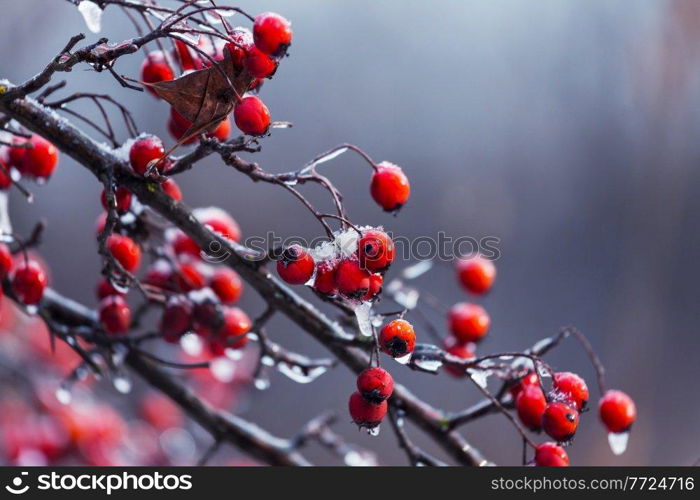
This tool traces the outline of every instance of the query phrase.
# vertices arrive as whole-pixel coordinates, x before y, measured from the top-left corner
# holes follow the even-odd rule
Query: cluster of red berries
[[[248,92],[258,91],[264,79],[273,77],[281,59],[285,55],[292,41],[292,33],[290,22],[278,14],[267,12],[256,16],[252,31],[242,27],[235,27],[229,35],[229,41],[219,40],[214,44],[208,37],[201,37],[197,47],[215,61],[222,61],[227,50],[230,55],[236,75],[243,75],[251,81]],[[178,62],[182,72],[198,71],[208,68],[211,64],[210,60],[191,48],[182,41],[176,41],[172,53],[167,55],[160,51],[151,52],[143,62],[141,70],[141,80],[149,84],[176,79],[175,71],[168,60],[172,59]],[[259,136],[266,135],[270,125],[270,115],[268,109],[260,98],[254,95],[245,95],[236,102],[233,115],[236,126],[245,134]],[[192,124],[173,109],[168,124],[169,131],[177,140],[181,140]],[[228,117],[208,131],[209,136],[224,140],[230,136],[231,124]],[[186,141],[191,142],[196,139],[192,138]]]
[[[39,303],[43,297],[44,291],[48,284],[48,276],[40,262],[23,254],[15,258],[6,244],[0,243],[0,281],[9,278],[12,290],[16,298],[22,303],[29,306],[33,306]],[[0,295],[3,293],[0,288]]]
[[[568,465],[568,458],[561,444],[566,444],[572,440],[578,428],[580,414],[586,409],[589,398],[589,392],[585,381],[579,376],[570,372],[558,372],[553,374],[551,391],[545,394],[540,384],[540,380],[535,372],[528,372],[511,390],[519,420],[530,430],[538,432],[542,430],[558,443],[545,443],[537,447],[535,459],[536,465]],[[621,391],[607,391],[599,403],[600,418],[610,433],[621,433],[628,432],[636,418],[636,408],[631,398]]]
[[[0,147],[0,190],[7,190],[12,184],[14,179],[25,177],[42,182],[48,180],[55,170],[59,161],[59,152],[53,144],[40,136],[36,134],[27,139],[14,136],[11,147]]]
[[[328,245],[337,245],[339,251],[329,257],[321,254],[316,260],[311,252],[298,245],[291,245],[283,251],[277,263],[277,272],[285,282],[295,285],[309,283],[318,293],[328,296],[341,296],[352,300],[367,301],[375,299],[380,292],[383,284],[383,276],[395,258],[395,247],[389,235],[378,228],[363,229],[356,239],[357,249],[347,255],[343,251],[343,247],[352,244],[341,235]],[[346,235],[352,230],[347,230]]]
[[[485,337],[490,327],[490,318],[483,306],[470,302],[461,302],[452,306],[448,312],[448,323],[451,334],[445,341],[444,348],[449,354],[464,359],[469,359],[475,357],[475,345]],[[458,279],[464,290],[475,295],[483,295],[491,289],[496,275],[496,269],[493,262],[480,255],[476,254],[458,260],[456,266]],[[465,371],[449,365],[446,371],[456,377],[465,377]]]
[[[378,366],[368,368],[361,372],[357,379],[357,391],[351,395],[348,404],[349,412],[354,423],[369,430],[376,429],[386,415],[388,406],[387,400],[391,397],[394,387],[394,381],[389,372]]]

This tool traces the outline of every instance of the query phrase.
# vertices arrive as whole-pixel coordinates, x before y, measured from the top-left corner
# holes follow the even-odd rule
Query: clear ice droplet
[[[70,405],[72,398],[72,394],[70,390],[62,386],[57,389],[55,394],[56,398],[61,404],[66,405]]]
[[[123,394],[127,394],[131,391],[132,387],[131,381],[127,378],[123,376],[118,376],[113,379],[113,385],[117,391]]]
[[[618,455],[623,454],[626,450],[628,445],[629,437],[630,432],[614,433],[612,432],[608,434],[608,441],[613,454]]]
[[[371,436],[375,437],[379,435],[380,431],[380,425],[376,425],[376,426],[369,428],[367,428],[367,433]]]
[[[407,365],[410,362],[412,353],[410,353],[406,355],[401,357],[394,358],[397,362],[403,365]]]

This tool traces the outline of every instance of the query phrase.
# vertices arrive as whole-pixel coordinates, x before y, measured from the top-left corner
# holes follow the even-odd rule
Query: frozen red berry
[[[410,193],[410,185],[408,180],[401,168],[388,162],[383,162],[377,165],[372,177],[370,189],[372,197],[385,211],[391,212],[399,210],[408,200]]]
[[[298,285],[303,284],[309,281],[313,274],[315,266],[314,260],[307,250],[298,245],[291,245],[285,249],[282,254],[281,259],[277,261],[277,269],[278,273],[283,280],[289,284]]]
[[[202,69],[202,63],[197,54],[194,54],[192,50],[183,42],[179,40],[175,40],[175,48],[173,51],[173,56],[180,64],[181,70],[186,71]]]
[[[569,466],[569,459],[565,449],[553,442],[546,442],[537,446],[535,452],[535,463],[537,466],[552,467],[558,467]]]
[[[447,353],[462,359],[470,359],[475,357],[474,344],[470,343],[462,343],[451,337],[449,337],[445,342],[444,346]],[[466,375],[466,371],[462,367],[447,364],[444,369],[451,375],[458,378],[464,377]]]
[[[387,354],[395,358],[401,358],[413,352],[415,345],[416,336],[413,327],[408,321],[401,319],[395,319],[383,327],[380,332],[379,341],[381,349]]]
[[[231,41],[226,44],[226,49],[229,50],[234,67],[238,70],[242,69],[246,55],[250,47],[252,47],[254,42],[252,33],[248,29],[236,26],[230,36]]]
[[[368,301],[374,299],[381,292],[383,283],[383,276],[379,273],[375,273],[370,275],[369,280],[369,288],[366,294],[362,298],[363,301]]]
[[[164,81],[169,81],[174,79],[175,75],[166,58],[162,51],[152,51],[143,62],[141,68],[141,79],[143,82],[152,84]],[[146,89],[153,95],[158,97],[157,93],[149,86],[146,86]]]
[[[223,304],[233,304],[237,302],[241,295],[243,290],[243,282],[237,273],[231,269],[227,268],[217,268],[209,280],[209,286],[216,294]]]
[[[26,305],[34,305],[41,301],[45,289],[48,284],[48,278],[45,272],[37,261],[31,260],[20,259],[16,265],[12,273],[12,288],[14,293],[19,301]]]
[[[175,343],[191,328],[193,319],[193,306],[190,300],[183,296],[175,295],[168,299],[163,311],[160,324],[160,331],[164,339],[168,342]]]
[[[372,272],[382,272],[389,268],[395,257],[395,249],[393,241],[384,231],[377,229],[371,229],[363,232],[362,237],[359,239],[357,252],[360,265],[364,268]]]
[[[362,268],[357,260],[345,259],[338,264],[335,275],[337,288],[340,293],[350,298],[359,299],[368,293],[370,285],[370,273],[366,270]]]
[[[291,44],[292,38],[291,24],[288,20],[278,14],[270,12],[266,12],[256,16],[253,27],[253,33],[255,45],[262,51],[267,54],[277,57],[284,55]]]
[[[141,252],[140,248],[136,242],[128,236],[115,233],[110,235],[106,241],[107,248],[116,261],[120,263],[126,271],[132,273],[136,271],[140,264],[141,256]]]
[[[11,187],[13,182],[12,179],[8,164],[4,158],[0,154],[0,190],[6,190]]]
[[[157,136],[145,136],[136,140],[132,145],[129,154],[130,163],[134,171],[141,175],[145,175],[149,168],[154,165],[156,170],[161,173],[165,167],[165,161],[159,161],[156,165],[155,161],[163,158],[165,151],[162,141]]]
[[[34,134],[29,141],[32,147],[26,149],[22,159],[22,172],[27,175],[40,179],[48,179],[54,171],[58,164],[59,158],[59,154],[57,149],[53,144],[42,137]]]
[[[514,401],[520,393],[528,386],[535,385],[539,386],[539,379],[537,375],[534,371],[530,371],[521,378],[508,389]]]
[[[112,295],[119,295],[123,296],[126,294],[124,292],[117,289],[110,283],[108,279],[101,277],[96,288],[96,294],[99,300]]]
[[[161,187],[165,193],[173,199],[173,200],[178,202],[182,200],[182,193],[177,183],[172,179],[168,177],[161,185]]]
[[[366,369],[359,374],[357,380],[357,388],[361,395],[370,403],[378,404],[390,397],[393,391],[394,385],[393,378],[390,373],[380,367],[372,367]]]
[[[127,212],[131,208],[132,195],[131,191],[124,187],[121,186],[116,189],[115,193],[116,203],[116,208],[118,212],[122,214]],[[108,209],[107,200],[107,192],[103,189],[101,197],[101,202],[104,209],[106,210]]]
[[[197,262],[193,261],[188,262],[181,262],[179,268],[175,274],[175,282],[178,289],[183,292],[187,292],[201,289],[206,286],[206,279]]]
[[[225,348],[234,349],[239,349],[245,346],[248,341],[247,333],[249,332],[252,326],[252,322],[246,313],[238,307],[225,307],[223,310],[223,322],[220,328],[216,330],[215,337],[215,341]]]
[[[516,399],[516,410],[519,418],[525,426],[532,430],[540,430],[542,426],[542,419],[547,403],[544,394],[539,385],[529,385],[522,390]]]
[[[9,274],[12,269],[13,265],[13,259],[12,254],[8,246],[3,243],[0,243],[0,281],[6,278]]]
[[[579,415],[577,410],[564,402],[550,402],[547,405],[542,416],[542,427],[548,435],[558,442],[565,442],[571,440],[575,434],[579,423]]]
[[[220,236],[235,242],[240,242],[241,238],[241,230],[237,222],[230,215],[223,211],[218,211],[202,215],[199,219],[201,223]]]
[[[314,283],[314,289],[321,294],[330,296],[337,295],[338,289],[335,276],[336,270],[336,263],[329,261],[324,261],[317,264],[316,271],[316,275]]]
[[[351,396],[348,404],[349,412],[354,423],[361,427],[371,429],[377,427],[386,415],[388,407],[387,402],[383,401],[378,404],[374,404],[368,401],[358,392],[354,392]]]
[[[266,134],[270,125],[270,114],[268,109],[260,98],[256,96],[247,96],[237,103],[234,110],[234,119],[237,126],[244,134],[255,136],[261,136]]]
[[[131,311],[125,300],[121,296],[113,295],[105,298],[101,301],[98,308],[100,321],[108,334],[116,335],[126,333],[129,329],[131,321]]]
[[[252,46],[247,50],[244,62],[244,66],[250,75],[256,78],[271,78],[277,70],[278,62],[267,54],[263,52],[256,46]]]
[[[620,433],[628,431],[636,420],[637,414],[636,407],[633,400],[624,392],[617,390],[608,390],[601,399],[599,403],[599,415],[609,432]]]
[[[488,314],[481,305],[469,303],[457,303],[449,311],[448,318],[450,330],[455,337],[462,342],[476,342],[482,339],[488,332],[490,325],[490,319]]]
[[[558,372],[553,375],[553,388],[557,396],[569,401],[580,411],[586,407],[589,396],[589,392],[586,384],[584,380],[576,374],[569,372]]]
[[[457,260],[456,266],[459,280],[464,289],[472,293],[479,295],[486,293],[492,286],[496,276],[496,269],[494,263],[480,255],[474,255]]]

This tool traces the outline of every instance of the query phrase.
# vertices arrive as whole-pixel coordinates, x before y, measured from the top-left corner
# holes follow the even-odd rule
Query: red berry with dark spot
[[[48,284],[48,276],[37,261],[21,259],[14,268],[12,275],[12,288],[14,293],[19,301],[26,305],[34,305],[41,301],[45,289]]]
[[[314,285],[315,290],[320,293],[325,295],[332,296],[338,294],[338,288],[336,284],[336,264],[329,261],[319,262],[316,268],[316,275]]]
[[[359,392],[355,392],[351,396],[348,404],[349,412],[354,423],[361,427],[370,429],[378,426],[386,415],[388,406],[386,400],[378,404],[374,404],[366,400]]]
[[[369,287],[368,291],[362,298],[363,301],[368,301],[373,299],[381,292],[383,283],[383,277],[380,273],[375,273],[370,275],[369,282]]]
[[[141,69],[141,81],[152,84],[164,81],[169,81],[174,79],[175,75],[173,70],[168,63],[162,51],[152,51],[146,58],[142,64]],[[151,87],[146,86],[147,91],[156,97],[159,97]]]
[[[546,442],[537,446],[535,452],[535,463],[537,466],[552,467],[562,467],[569,466],[569,459],[565,449],[553,442]]]
[[[237,273],[231,269],[227,268],[219,268],[214,272],[209,281],[209,286],[216,294],[223,304],[233,304],[238,301],[243,291],[243,282]]]
[[[124,187],[119,186],[115,192],[117,211],[122,214],[127,212],[131,208],[132,195],[131,191]],[[107,192],[103,189],[101,196],[101,202],[104,209],[106,210],[108,209],[107,202]]]
[[[315,264],[314,260],[308,252],[299,245],[292,245],[285,249],[280,260],[277,263],[277,271],[281,278],[287,283],[295,285],[303,284],[309,281],[313,275]]]
[[[382,272],[389,268],[395,257],[395,249],[393,241],[385,232],[378,229],[371,229],[364,232],[358,243],[358,248],[357,250],[359,262],[362,267],[372,272]]]
[[[292,38],[291,24],[288,20],[278,14],[270,12],[266,12],[256,16],[253,27],[253,33],[255,45],[262,51],[267,54],[277,57],[283,56],[291,44]]]
[[[126,294],[121,291],[116,289],[106,278],[102,277],[98,283],[96,290],[96,295],[100,300],[112,295],[118,295],[123,296]]]
[[[141,251],[139,246],[128,236],[114,233],[110,235],[107,240],[107,248],[113,257],[123,266],[125,270],[131,273],[135,272],[139,268],[141,257]]]
[[[586,407],[589,397],[589,392],[586,384],[584,380],[576,374],[569,372],[560,372],[553,375],[553,388],[557,396],[561,397],[570,402],[580,411]]]
[[[522,423],[531,430],[540,430],[542,426],[542,418],[547,404],[544,393],[538,385],[532,385],[526,387],[521,391],[516,400],[516,407],[517,413]]]
[[[26,149],[22,159],[22,166],[21,170],[24,174],[43,179],[48,179],[54,171],[58,164],[59,158],[59,154],[57,149],[52,143],[37,135],[33,135],[29,141],[33,147]]]
[[[347,259],[340,262],[337,267],[335,275],[336,279],[336,284],[340,293],[350,298],[359,299],[368,293],[370,285],[370,273],[361,267],[358,261]]]
[[[579,415],[576,409],[565,403],[559,402],[548,403],[542,416],[542,426],[545,432],[551,437],[558,442],[565,442],[571,440],[575,434],[579,423]]]
[[[490,325],[490,318],[486,311],[480,305],[469,303],[457,303],[449,311],[448,318],[450,330],[455,337],[462,342],[476,342],[482,339],[488,332]]]
[[[480,255],[475,255],[457,260],[456,266],[459,280],[464,289],[472,293],[479,295],[486,293],[492,286],[496,276],[496,269],[494,263]]]
[[[0,281],[6,278],[9,274],[12,269],[13,265],[13,258],[9,248],[4,243],[0,243]]]
[[[261,136],[266,134],[270,125],[270,114],[268,109],[260,98],[256,96],[247,96],[237,103],[234,110],[234,120],[238,128],[245,134],[255,136]]]
[[[462,343],[451,337],[449,337],[445,342],[445,349],[448,354],[463,359],[470,359],[475,357],[474,344],[470,343]],[[447,364],[444,369],[454,377],[460,378],[466,376],[466,371],[460,367]]]
[[[617,390],[608,390],[601,399],[599,405],[599,410],[600,418],[607,428],[609,432],[618,433],[625,432],[629,430],[636,419],[637,415],[636,407],[633,400],[624,392]]]
[[[145,136],[136,140],[131,147],[129,154],[130,163],[134,171],[141,175],[145,174],[153,162],[162,158],[165,152],[162,141],[157,136]],[[155,166],[157,171],[161,173],[164,169],[165,165],[165,161],[160,161]]]
[[[98,308],[100,321],[108,334],[116,335],[126,333],[129,329],[131,321],[131,311],[125,300],[121,296],[113,295],[105,298],[101,301]]]
[[[415,347],[416,336],[413,327],[408,321],[401,319],[395,319],[383,327],[380,332],[379,339],[380,346],[383,351],[394,358],[400,358],[412,353]]]
[[[172,179],[168,177],[161,185],[161,187],[165,193],[173,199],[173,200],[178,202],[182,200],[182,193],[177,183]]]
[[[244,61],[244,65],[250,75],[256,78],[271,78],[277,70],[278,62],[267,54],[263,52],[256,46],[252,46],[247,51]]]
[[[391,212],[399,210],[408,200],[410,193],[410,185],[408,180],[401,168],[388,162],[382,162],[377,165],[372,177],[370,189],[372,197],[385,211]]]
[[[163,311],[160,324],[160,331],[166,341],[172,343],[176,343],[191,328],[193,319],[193,306],[190,300],[183,296],[176,296],[171,297],[167,302]]]
[[[380,367],[372,367],[365,370],[358,375],[357,382],[357,388],[361,395],[369,402],[375,404],[379,404],[389,398],[393,392],[394,384],[393,378],[390,373]]]

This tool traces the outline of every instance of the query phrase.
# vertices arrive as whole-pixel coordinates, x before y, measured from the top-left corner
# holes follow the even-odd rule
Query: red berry
[[[29,141],[33,147],[26,149],[22,159],[22,172],[26,174],[37,178],[46,179],[50,177],[58,164],[59,159],[59,155],[58,151],[54,145],[45,139],[37,135],[33,135]]]
[[[569,466],[569,459],[565,450],[560,446],[552,442],[546,442],[537,446],[535,453],[535,463],[537,466],[556,467]]]
[[[4,280],[9,274],[12,269],[13,265],[13,258],[9,248],[4,243],[0,243],[0,280]]]
[[[384,210],[390,212],[399,210],[407,201],[410,195],[410,185],[408,180],[401,168],[388,162],[382,162],[377,165],[372,177],[370,189],[372,197]]]
[[[135,272],[139,268],[141,257],[141,252],[140,248],[130,237],[116,233],[110,235],[107,240],[107,248],[113,257],[123,266],[125,270],[131,273]]]
[[[9,168],[10,168],[6,161],[0,156],[0,190],[5,190],[9,189],[12,185],[12,179],[11,174]]]
[[[351,396],[348,404],[349,412],[355,424],[361,427],[372,428],[378,426],[386,415],[388,406],[386,401],[376,404],[371,403],[364,399],[362,395],[358,392],[354,392]]]
[[[390,373],[380,367],[372,367],[365,370],[358,375],[357,382],[357,388],[361,395],[369,402],[374,404],[378,404],[390,397],[393,391],[394,385],[393,378]]]
[[[178,60],[183,71],[202,69],[202,64],[198,56],[193,54],[188,46],[183,42],[179,40],[175,40],[175,48],[173,52],[174,57]]]
[[[243,291],[243,283],[238,274],[234,271],[228,268],[218,268],[209,280],[209,286],[216,294],[223,304],[232,304],[238,301]]]
[[[218,343],[225,348],[234,349],[239,349],[243,347],[247,344],[248,340],[247,334],[250,330],[252,326],[252,322],[246,313],[242,310],[236,307],[225,307],[223,310],[223,323],[220,328],[216,331],[215,338]]]
[[[532,385],[539,386],[539,380],[537,375],[534,371],[530,371],[524,376],[516,383],[512,386],[511,386],[509,390],[514,401],[520,393],[527,387]]]
[[[149,285],[158,288],[170,290],[174,290],[174,275],[172,267],[170,263],[163,259],[159,259],[150,266],[144,278],[144,282]]]
[[[152,51],[146,58],[142,64],[141,69],[141,80],[144,82],[153,84],[163,81],[169,81],[174,79],[175,75],[173,70],[168,63],[162,51]],[[156,97],[159,97],[151,87],[146,86],[147,91]]]
[[[183,292],[189,292],[189,291],[202,289],[206,284],[206,279],[200,271],[196,262],[185,262],[180,264],[179,269],[175,277],[176,284],[179,290]]]
[[[370,275],[369,282],[369,287],[368,291],[362,298],[363,301],[367,301],[371,300],[377,296],[381,292],[383,283],[383,276],[378,273]]]
[[[17,264],[12,274],[12,286],[14,293],[19,301],[26,305],[33,305],[38,303],[41,299],[48,283],[48,279],[46,274],[38,262],[31,260],[21,259]]]
[[[211,138],[215,138],[222,142],[228,140],[230,136],[231,130],[231,122],[229,117],[224,118],[212,131],[207,133],[207,136]]]
[[[256,96],[247,96],[238,102],[234,110],[234,119],[238,128],[245,134],[256,136],[261,136],[267,133],[270,125],[270,116],[269,111],[261,99]]]
[[[488,314],[480,305],[468,303],[457,303],[449,311],[448,318],[450,329],[453,335],[462,342],[476,342],[482,339],[486,334],[490,326],[490,319]]]
[[[262,51],[267,54],[277,57],[284,55],[291,44],[292,36],[291,24],[288,20],[278,14],[270,12],[266,12],[256,16],[253,28],[253,33],[255,45]]]
[[[168,121],[168,129],[172,137],[177,140],[181,140],[190,129],[193,124],[174,109],[176,108],[171,108],[171,115]],[[231,127],[230,118],[227,117],[206,131],[206,137],[215,138],[221,141],[225,141],[230,137]],[[195,143],[198,139],[198,135],[193,135],[183,143],[187,145]]]
[[[278,62],[267,54],[263,52],[256,46],[252,46],[247,51],[244,61],[244,65],[250,75],[256,78],[271,78],[277,70]]]
[[[127,212],[131,208],[132,195],[131,191],[124,187],[118,187],[115,192],[117,211],[122,214]],[[101,197],[101,202],[104,209],[106,210],[108,209],[106,191],[103,189]]]
[[[401,358],[413,352],[415,345],[416,336],[413,327],[408,321],[401,319],[395,319],[383,327],[380,332],[379,341],[381,349],[387,354],[395,358]]]
[[[557,395],[562,397],[573,404],[579,411],[586,407],[589,397],[589,392],[586,384],[584,380],[576,374],[569,372],[560,372],[553,375],[553,388]]]
[[[336,284],[340,293],[350,298],[358,299],[364,296],[369,292],[370,284],[370,273],[361,267],[358,261],[347,259],[341,261],[336,268]]]
[[[131,322],[131,311],[125,300],[121,296],[113,295],[105,298],[101,301],[98,308],[100,321],[108,334],[122,334],[128,332]]]
[[[392,239],[383,231],[376,229],[372,229],[364,232],[358,243],[358,257],[360,265],[364,268],[372,272],[382,272],[388,269],[388,268],[393,261],[395,256],[395,248]]]
[[[478,295],[486,293],[491,288],[496,276],[496,269],[493,262],[479,255],[476,255],[458,260],[456,265],[459,280],[463,287],[468,291]]]
[[[318,264],[316,268],[316,275],[314,285],[315,290],[320,293],[325,295],[332,296],[338,294],[338,289],[336,283],[336,264],[330,261],[323,261]]]
[[[474,344],[470,343],[462,343],[451,337],[445,341],[445,349],[448,354],[464,359],[470,359],[475,357]],[[446,365],[445,370],[452,375],[458,378],[464,377],[466,374],[465,370],[459,367],[450,365]]]
[[[600,418],[607,428],[609,432],[619,433],[628,431],[636,419],[637,414],[636,407],[632,399],[624,392],[617,390],[608,390],[601,399],[599,405],[599,410]]]
[[[226,49],[229,50],[234,67],[238,70],[243,68],[245,58],[249,48],[253,45],[253,35],[247,28],[237,27],[233,31],[230,37],[232,41],[226,44]]]
[[[313,275],[315,264],[314,260],[308,252],[299,245],[292,245],[284,250],[282,257],[277,263],[277,271],[281,278],[287,283],[295,285],[303,284],[309,281]]]
[[[516,400],[516,407],[517,413],[522,423],[531,430],[540,430],[542,426],[542,418],[547,404],[544,393],[538,385],[531,385],[526,387],[521,391]]]
[[[95,229],[97,238],[101,235],[104,230],[106,226],[107,213],[106,212],[102,212],[96,219],[95,224]]]
[[[577,411],[566,403],[557,402],[548,403],[542,416],[542,427],[547,434],[558,442],[565,442],[572,439],[577,429],[579,421],[579,415]]]
[[[212,231],[222,237],[239,243],[241,239],[241,231],[236,221],[228,214],[222,211],[215,211],[215,212],[203,215],[200,219],[201,223],[206,226]]]
[[[12,142],[15,146],[10,147],[8,151],[8,158],[9,166],[15,167],[20,173],[24,174],[27,173],[23,171],[24,166],[23,163],[24,156],[27,150],[26,145],[29,141],[23,138],[19,137],[13,137]]]
[[[179,187],[176,182],[172,179],[168,177],[161,185],[161,187],[165,193],[169,196],[174,200],[178,202],[182,200],[182,193]]]
[[[125,293],[116,289],[106,278],[102,277],[98,283],[96,290],[96,295],[100,300],[112,295],[117,295],[124,296]]]
[[[145,136],[136,140],[131,147],[129,154],[130,163],[134,171],[141,175],[145,175],[150,166],[153,161],[161,159],[164,155],[165,151],[162,141],[157,136]],[[165,162],[161,161],[155,167],[161,174],[164,169]]]
[[[177,295],[171,297],[167,302],[163,311],[160,324],[160,331],[166,341],[172,343],[176,343],[192,326],[193,305],[186,297]]]
[[[179,230],[174,233],[172,240],[172,246],[174,251],[178,256],[187,255],[199,258],[201,255],[201,250],[195,241],[182,231]]]

